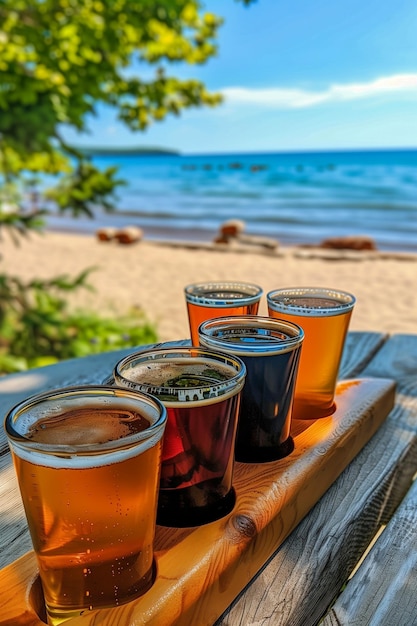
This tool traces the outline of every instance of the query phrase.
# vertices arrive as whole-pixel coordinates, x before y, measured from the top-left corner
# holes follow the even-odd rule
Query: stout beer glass
[[[258,313],[259,304],[263,291],[261,287],[253,284],[242,282],[201,282],[184,287],[192,344],[198,346],[198,327],[204,320],[232,315],[254,315]]]
[[[57,625],[87,610],[115,606],[129,601],[147,591],[153,582],[153,549],[162,437],[166,422],[166,409],[158,400],[136,391],[111,387],[82,386],[56,390],[32,397],[13,408],[6,417],[5,427],[17,475],[34,548],[37,557],[49,624]]]
[[[294,417],[300,419],[310,419],[327,416],[333,413],[335,409],[334,399],[338,373],[350,319],[355,302],[355,297],[349,293],[328,288],[301,287],[275,290],[267,294],[268,311],[270,316],[294,322],[303,327],[305,334],[294,399]]]
[[[222,350],[240,357],[246,365],[247,371],[246,381],[243,391],[235,451],[236,460],[243,462],[263,462],[272,461],[286,456],[293,450],[294,446],[290,431],[294,390],[300,351],[304,335],[300,327],[292,323],[259,316],[233,316],[205,321],[199,327],[200,344],[206,348]]]
[[[145,391],[159,398],[167,407],[168,419],[163,448],[157,522],[163,525],[183,527],[203,524],[222,517],[231,511],[235,503],[235,494],[232,483],[235,439],[241,390],[243,386],[246,372],[244,364],[235,357],[199,348],[171,347],[143,351],[125,358],[118,363],[114,371],[114,378],[116,385]]]

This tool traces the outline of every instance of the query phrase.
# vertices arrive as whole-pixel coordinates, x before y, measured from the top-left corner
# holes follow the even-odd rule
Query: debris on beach
[[[343,249],[372,251],[376,251],[377,247],[375,241],[371,237],[365,236],[348,236],[344,237],[326,238],[320,243],[319,247],[329,249]]]
[[[242,247],[257,247],[270,250],[274,250],[279,246],[279,242],[276,239],[267,237],[245,234],[244,232],[246,225],[244,221],[237,219],[225,221],[220,227],[218,235],[214,239],[214,244],[223,244]]]
[[[128,226],[117,231],[115,237],[119,244],[130,244],[138,242],[143,238],[143,231],[141,228],[133,226]]]
[[[110,241],[114,239],[116,234],[116,229],[114,228],[101,228],[96,231],[96,236],[99,241],[103,241],[106,242]]]
[[[143,238],[143,231],[141,228],[133,226],[129,226],[124,228],[119,229],[111,228],[101,228],[96,231],[96,235],[99,241],[115,241],[121,244],[130,244],[138,242]]]
[[[227,240],[231,238],[235,238],[240,236],[246,228],[246,225],[244,221],[237,219],[233,219],[224,222],[220,227],[219,232],[219,237]]]

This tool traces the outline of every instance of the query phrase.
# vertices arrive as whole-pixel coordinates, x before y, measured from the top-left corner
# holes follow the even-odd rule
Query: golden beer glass
[[[192,343],[197,346],[199,342],[198,328],[203,321],[220,317],[236,315],[257,315],[259,307],[259,303],[264,290],[257,285],[243,282],[219,281],[215,282],[202,282],[189,285],[184,288]]]
[[[35,396],[19,404],[7,414],[5,426],[39,569],[49,624],[55,626],[88,610],[119,605],[141,595],[151,587],[154,575],[153,550],[162,438],[166,422],[166,410],[158,400],[137,391],[110,387],[81,386],[57,390]]]
[[[305,337],[301,353],[294,398],[294,419],[313,419],[330,415],[335,411],[334,399],[339,369],[346,337],[353,308],[355,304],[355,297],[347,292],[329,288],[313,287],[298,287],[273,290],[267,294],[267,301],[269,316],[299,324],[304,329]]]

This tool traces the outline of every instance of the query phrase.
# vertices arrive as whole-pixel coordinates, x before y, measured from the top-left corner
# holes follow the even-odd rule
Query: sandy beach
[[[70,234],[48,231],[43,233],[32,233],[16,246],[6,233],[3,237],[0,249],[2,270],[26,280],[33,278],[48,278],[63,274],[73,277],[87,268],[95,267],[89,281],[94,291],[81,290],[71,298],[71,306],[82,308],[88,307],[108,316],[125,313],[132,307],[140,307],[148,319],[155,324],[161,342],[189,338],[188,323],[183,288],[189,283],[208,280],[242,280],[256,283],[263,287],[265,293],[275,288],[290,286],[325,286],[347,290],[356,296],[357,300],[349,329],[398,333],[417,333],[417,255],[398,253],[331,251],[316,248],[280,247],[271,252],[251,247],[236,249],[202,244],[158,242],[144,240],[130,245],[122,245],[113,241],[101,242],[93,235]],[[260,314],[266,315],[266,296],[261,301]]]

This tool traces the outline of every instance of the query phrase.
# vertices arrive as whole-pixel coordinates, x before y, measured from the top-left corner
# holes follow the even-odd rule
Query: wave
[[[224,220],[240,218],[245,221],[247,232],[276,237],[282,241],[312,243],[325,237],[359,234],[372,236],[380,248],[417,250],[417,150],[389,151],[367,151],[216,155],[160,156],[137,156],[109,155],[93,158],[99,164],[119,166],[118,177],[126,180],[126,185],[118,190],[118,210],[110,216],[97,209],[95,221],[79,223],[79,228],[94,230],[98,224],[137,224],[150,233],[164,232],[164,236],[176,238],[187,231],[206,239],[210,238]],[[68,218],[55,217],[59,224],[77,228]]]

